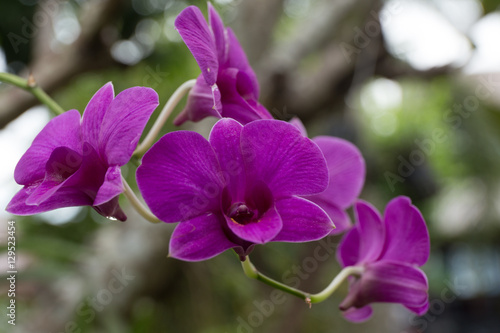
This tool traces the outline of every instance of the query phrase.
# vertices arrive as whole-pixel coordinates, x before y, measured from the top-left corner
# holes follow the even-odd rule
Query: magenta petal
[[[354,304],[357,307],[361,307],[371,303],[378,302],[400,303],[408,307],[419,308],[425,305],[428,300],[428,283],[425,274],[419,269],[409,265],[397,262],[382,261],[370,264],[365,266],[366,270],[362,275],[360,281],[356,281],[359,287]]]
[[[100,150],[103,156],[106,156],[108,164],[122,166],[128,162],[141,136],[143,130],[150,116],[159,103],[157,94],[152,88],[138,87],[134,87],[125,90],[118,94],[109,107],[104,117],[99,138],[100,146]]]
[[[209,24],[212,30],[214,37],[216,48],[218,55],[218,61],[222,63],[227,56],[227,50],[225,32],[225,28],[223,23],[219,15],[210,2],[208,2]]]
[[[103,184],[99,189],[93,204],[95,206],[101,205],[117,196],[124,191],[124,187],[122,181],[121,175],[121,171],[119,166],[113,166],[108,168],[105,175]]]
[[[282,228],[282,220],[275,207],[270,207],[257,221],[246,224],[241,224],[226,216],[226,223],[230,230],[238,237],[249,242],[259,244],[267,243],[268,242],[275,238]]]
[[[363,306],[365,307],[358,308],[352,307],[342,312],[343,316],[349,321],[358,323],[363,322],[367,320],[372,316],[373,310],[371,306]]]
[[[292,197],[276,201],[276,207],[283,222],[283,227],[273,241],[298,242],[306,242],[320,239],[328,235],[335,227],[326,213],[317,205],[305,199],[297,197]]]
[[[427,301],[424,305],[415,307],[411,306],[409,306],[405,305],[406,308],[420,316],[424,315],[428,310],[429,308],[429,302]]]
[[[430,249],[430,242],[428,230],[424,220],[420,212],[415,206],[411,205],[411,199],[401,196],[390,201],[386,208],[384,220],[386,231],[386,244],[380,258],[414,264],[421,266],[428,260]]]
[[[235,120],[229,118],[225,118],[218,121],[212,129],[209,140],[216,154],[224,177],[230,194],[233,201],[243,201],[245,193],[245,175],[244,171],[243,158],[240,147],[240,137],[243,126]]]
[[[289,122],[291,124],[299,130],[303,136],[307,137],[307,131],[304,125],[301,120],[297,117],[293,117]]]
[[[266,115],[267,110],[259,104],[256,104],[255,107],[250,105],[249,101],[245,101],[241,96],[233,95],[234,98],[230,101],[225,101],[223,107],[223,112],[222,116],[225,117],[234,119],[244,125],[255,120],[266,119],[271,119],[273,118]]]
[[[221,170],[214,151],[208,141],[197,133],[185,131],[179,131],[166,134],[144,155],[141,166],[137,169],[137,180],[139,188],[147,204],[158,218],[166,222],[186,221],[205,213],[220,210],[220,197],[225,184],[221,174]]]
[[[189,120],[195,122],[199,121],[206,117],[211,116],[221,118],[220,114],[216,109],[212,88],[206,83],[204,78],[200,75],[197,80],[196,83],[189,93],[186,105],[183,111],[178,115],[174,121],[174,125],[179,126]]]
[[[259,86],[257,78],[247,59],[246,55],[235,35],[231,28],[226,28],[229,47],[228,52],[227,61],[224,65],[231,68],[235,68],[239,70],[244,72],[249,78],[251,82],[253,94],[257,100],[259,96]]]
[[[358,263],[363,263],[375,261],[379,257],[384,245],[385,237],[385,231],[381,216],[375,208],[368,203],[360,200],[355,205],[355,211],[357,222],[355,226],[359,230],[360,243]]]
[[[110,105],[114,98],[114,92],[112,83],[110,81],[97,91],[89,102],[83,114],[82,123],[82,136],[83,140],[88,142],[97,149],[99,146],[98,139],[99,141],[99,135],[104,117]]]
[[[348,214],[343,210],[330,201],[325,201],[320,198],[319,199],[319,195],[315,195],[311,196],[305,196],[304,198],[310,201],[315,203],[319,206],[325,211],[332,221],[336,228],[331,231],[330,235],[336,235],[344,232],[352,227],[351,221]]]
[[[35,188],[34,186],[26,186],[17,193],[7,206],[6,211],[12,214],[19,215],[31,215],[40,213],[59,208],[75,206],[87,206],[92,205],[92,200],[84,193],[74,188],[61,188],[48,198],[38,205],[27,205],[26,202],[27,198],[32,194]]]
[[[50,179],[46,179],[40,184],[36,188],[26,200],[26,205],[38,205],[40,204],[49,198],[64,184],[56,180]]]
[[[352,266],[356,265],[359,259],[360,240],[359,231],[357,228],[353,228],[345,234],[340,243],[337,250],[337,259],[342,267]]]
[[[224,222],[222,217],[215,214],[209,213],[178,224],[173,233],[170,240],[169,251],[169,256],[182,260],[189,261],[197,261],[209,259],[237,245],[228,240],[220,224]]]
[[[78,153],[71,149],[66,147],[56,147],[47,162],[45,168],[46,173],[42,183],[37,186],[26,201],[26,204],[31,205],[38,205],[49,198],[52,195],[63,185],[65,180],[77,171],[82,162],[82,158]]]
[[[52,119],[42,130],[36,137],[30,147],[21,158],[16,167],[14,173],[14,178],[18,184],[27,185],[45,178],[45,166],[55,148],[60,147],[67,147],[77,152],[81,152],[80,129],[80,113],[76,110],[70,110]]]
[[[256,101],[254,89],[249,77],[243,72],[235,68],[227,68],[220,71],[219,74],[217,84],[221,92],[223,108],[221,115],[224,117],[232,118],[243,124],[246,124],[252,121],[262,119],[273,119],[269,112]]]
[[[253,100],[257,101],[258,97],[255,92],[255,88],[252,79],[246,72],[238,70],[236,73],[235,80],[236,85],[235,88],[236,88],[238,93],[243,99],[248,100]],[[226,70],[226,72],[228,71],[230,70]]]
[[[365,163],[363,158],[357,147],[345,140],[327,136],[319,136],[312,140],[319,146],[325,157],[329,173],[329,185],[327,189],[319,195],[322,199],[331,201],[343,209],[350,207],[361,192],[364,183],[365,175]]]
[[[194,6],[190,6],[183,10],[176,19],[174,24],[179,33],[196,60],[208,85],[211,86],[216,83],[219,66],[218,61],[218,56],[214,38],[214,36],[210,30],[207,23],[200,10]]]
[[[71,187],[76,188],[85,193],[94,200],[97,194],[98,189],[103,183],[107,168],[106,166],[93,146],[86,142],[83,145],[82,161],[80,166],[77,171],[68,178],[64,183],[64,187]]]
[[[256,120],[244,126],[241,136],[241,146],[249,179],[263,181],[269,188],[276,199],[294,195],[304,195],[313,194],[323,191],[328,183],[328,173],[325,160],[317,145],[307,138],[303,137],[295,127],[284,121],[272,120]]]

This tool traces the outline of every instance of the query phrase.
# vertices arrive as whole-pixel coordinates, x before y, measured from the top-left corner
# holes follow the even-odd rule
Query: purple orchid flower
[[[338,138],[330,136],[319,136],[312,139],[320,148],[326,160],[329,173],[329,183],[328,187],[324,192],[314,195],[304,197],[307,199],[319,205],[329,216],[337,228],[332,231],[332,234],[339,234],[345,231],[351,227],[351,222],[349,217],[345,210],[353,205],[361,192],[364,182],[366,170],[364,159],[357,147],[348,141]],[[307,137],[306,129],[300,119],[295,117],[289,122],[300,130],[303,135]]]
[[[70,110],[52,119],[36,137],[31,146],[21,158],[15,169],[14,176],[17,183],[24,186],[9,203],[6,209],[10,213],[18,215],[31,215],[59,208],[73,206],[92,206],[99,213],[104,216],[124,221],[126,217],[118,204],[118,195],[124,191],[120,168],[129,161],[145,126],[151,114],[158,105],[158,97],[155,91],[149,88],[135,87],[123,91],[115,97],[112,84],[108,83],[101,88],[88,103],[82,120],[77,110]]]
[[[346,234],[340,244],[338,253],[338,260],[343,267],[352,266],[363,267],[364,271],[359,278],[350,277],[350,285],[348,295],[339,306],[344,316],[349,320],[356,322],[367,320],[372,314],[372,309],[368,304],[378,302],[400,303],[420,316],[428,310],[428,284],[426,276],[418,267],[424,265],[428,259],[430,250],[430,243],[428,231],[424,220],[418,209],[412,205],[409,198],[400,196],[394,199],[387,205],[383,220],[375,208],[366,202],[360,201],[354,206],[357,219],[355,227]]]
[[[315,143],[304,137],[293,125],[277,120],[256,120],[244,126],[232,119],[224,118],[214,125],[208,141],[198,133],[187,131],[179,131],[166,134],[144,155],[142,165],[136,170],[139,188],[146,202],[154,214],[164,222],[180,222],[173,232],[170,244],[170,256],[181,260],[194,261],[209,259],[233,247],[243,260],[255,245],[272,241],[301,242],[316,240],[328,235],[334,227],[329,217],[319,206],[299,196],[316,194],[326,189],[328,182],[328,172],[324,157]]]
[[[185,108],[173,122],[178,126],[188,120],[197,121],[209,116],[220,118],[225,117],[233,118],[243,124],[259,119],[272,119],[271,115],[263,106],[258,103],[259,87],[256,76],[249,64],[245,54],[232,30],[224,27],[222,20],[210,3],[208,3],[209,17],[209,27],[198,7],[192,6],[186,8],[180,13],[175,22],[175,26],[200,67],[202,74],[198,77],[195,85],[189,94],[187,103]]]

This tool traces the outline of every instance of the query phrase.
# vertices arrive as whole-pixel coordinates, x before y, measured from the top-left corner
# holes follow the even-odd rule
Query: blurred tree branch
[[[270,32],[265,34],[259,29],[238,29],[239,35],[243,45],[257,45],[257,51],[251,53],[261,85],[261,102],[275,113],[276,117],[286,119],[298,114],[305,122],[323,112],[339,112],[345,109],[347,97],[374,74],[390,78],[405,76],[415,76],[429,79],[455,70],[450,67],[437,68],[426,71],[418,71],[394,57],[386,50],[378,14],[383,4],[379,1],[360,0],[352,1],[344,0],[330,1],[325,0],[317,2],[286,40],[271,43],[272,48],[267,46],[267,39],[257,41],[260,36],[271,36]],[[239,14],[243,21],[249,17],[258,22],[269,22],[266,27],[273,26],[279,19],[276,9],[284,4],[281,0],[270,1],[258,8],[241,4]],[[367,29],[375,27],[380,30],[374,34],[368,35]]]

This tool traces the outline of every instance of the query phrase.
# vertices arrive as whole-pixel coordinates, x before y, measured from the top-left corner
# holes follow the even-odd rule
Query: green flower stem
[[[27,80],[15,75],[8,73],[0,72],[0,81],[16,86],[29,92],[33,95],[43,104],[48,107],[51,111],[57,115],[59,115],[65,112],[56,102],[39,87],[31,74]]]
[[[243,270],[246,276],[260,281],[270,286],[300,298],[310,305],[313,303],[318,303],[325,300],[334,293],[334,292],[349,275],[361,275],[364,269],[365,268],[356,266],[349,266],[343,269],[322,292],[314,294],[310,294],[283,284],[260,273],[250,261],[249,257],[247,255],[246,260],[242,261]]]
[[[306,302],[309,297],[309,294],[297,289],[288,286],[272,279],[259,272],[255,267],[250,261],[249,257],[247,255],[246,260],[242,261],[242,265],[245,275],[251,278],[258,280],[275,288],[305,300]]]
[[[151,147],[162,128],[165,123],[173,111],[180,101],[189,91],[196,83],[196,79],[192,79],[183,83],[172,95],[165,105],[153,126],[143,141],[137,147],[133,154],[136,156],[141,156]]]
[[[122,182],[126,191],[123,192],[125,196],[129,201],[134,209],[143,217],[148,221],[152,223],[159,223],[160,221],[157,217],[152,214],[142,203],[137,197],[125,179],[122,176]]]
[[[340,272],[324,290],[318,293],[309,295],[309,299],[310,303],[317,303],[321,302],[325,300],[334,293],[346,278],[351,275],[361,275],[365,269],[363,267],[355,266],[348,266],[341,270]]]

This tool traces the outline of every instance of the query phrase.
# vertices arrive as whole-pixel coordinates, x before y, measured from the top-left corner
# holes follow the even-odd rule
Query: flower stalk
[[[259,272],[251,262],[248,255],[245,260],[241,262],[244,273],[249,277],[260,281],[274,288],[278,289],[295,296],[302,299],[306,301],[309,299],[310,295],[300,290],[290,287],[275,280]]]
[[[343,269],[324,290],[316,294],[312,294],[290,287],[267,276],[259,272],[251,262],[247,255],[246,260],[242,261],[242,267],[245,274],[250,278],[258,280],[274,288],[278,289],[302,299],[310,305],[313,303],[319,303],[325,300],[334,293],[346,278],[351,275],[359,275],[363,273],[364,269],[363,267],[355,266],[350,266]]]
[[[143,155],[152,145],[160,132],[163,126],[168,119],[171,114],[180,101],[189,91],[196,83],[196,79],[192,79],[185,82],[180,86],[176,90],[172,95],[165,105],[151,129],[145,138],[138,146],[132,155],[139,157]]]
[[[157,217],[152,214],[142,203],[137,197],[134,192],[129,185],[126,180],[122,176],[122,182],[124,186],[125,190],[123,193],[125,196],[129,201],[133,208],[143,217],[148,221],[152,223],[159,223],[160,221]]]
[[[65,112],[63,108],[60,106],[47,94],[39,87],[34,78],[31,74],[27,80],[15,75],[9,73],[1,72],[0,75],[0,81],[10,84],[25,90],[29,92],[33,95],[43,104],[48,107],[51,111],[57,115],[59,115]]]
[[[348,266],[341,270],[339,273],[332,281],[324,290],[320,292],[315,294],[311,294],[309,297],[310,303],[319,303],[325,300],[333,294],[338,288],[346,278],[352,275],[360,275],[364,272],[364,268],[359,266]]]

